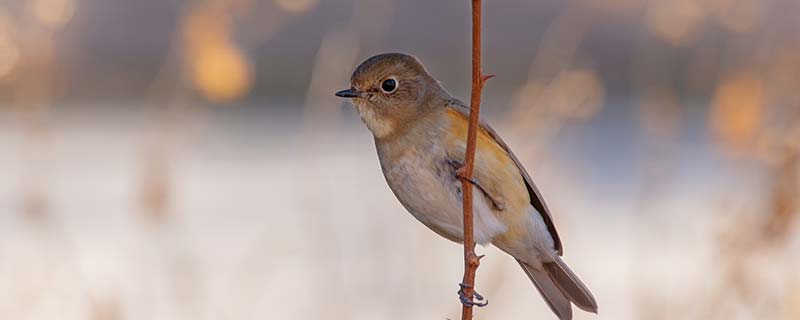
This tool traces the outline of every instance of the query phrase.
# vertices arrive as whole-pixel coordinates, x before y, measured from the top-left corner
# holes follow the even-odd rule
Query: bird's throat
[[[356,108],[362,120],[377,139],[384,138],[392,134],[395,130],[396,126],[393,120],[389,119],[378,114],[375,109],[364,104],[357,104]]]

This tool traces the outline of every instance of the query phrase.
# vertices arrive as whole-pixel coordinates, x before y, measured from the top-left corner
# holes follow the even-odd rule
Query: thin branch
[[[480,104],[482,90],[486,80],[493,76],[482,75],[481,62],[481,14],[482,0],[472,0],[472,85],[470,105],[469,124],[467,138],[467,145],[462,177],[463,221],[464,239],[463,243],[465,270],[462,282],[462,295],[468,299],[468,303],[463,303],[461,320],[471,320],[473,312],[473,300],[476,271],[479,265],[480,258],[475,253],[475,246],[473,220],[473,197],[471,180],[473,175]]]

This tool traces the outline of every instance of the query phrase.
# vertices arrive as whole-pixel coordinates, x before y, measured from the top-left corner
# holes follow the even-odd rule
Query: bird
[[[462,187],[459,171],[464,165],[469,111],[465,104],[451,95],[426,69],[416,57],[401,53],[385,53],[370,57],[357,66],[350,79],[350,88],[336,92],[335,96],[349,99],[362,120],[373,136],[381,168],[388,186],[405,209],[416,219],[440,236],[458,243],[463,243]],[[591,313],[597,313],[598,305],[592,293],[562,259],[563,247],[550,212],[541,194],[522,164],[493,128],[481,120],[478,131],[473,176],[471,180],[474,200],[474,239],[477,244],[494,246],[515,258],[551,310],[560,320],[572,319],[572,305]]]

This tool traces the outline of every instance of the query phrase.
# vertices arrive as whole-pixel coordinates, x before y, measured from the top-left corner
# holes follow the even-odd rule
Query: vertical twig
[[[473,299],[476,271],[479,265],[479,258],[474,252],[475,245],[473,225],[473,202],[472,185],[468,180],[472,179],[473,173],[481,95],[484,84],[491,76],[482,75],[481,62],[481,0],[472,0],[472,84],[466,154],[462,177],[463,203],[464,259],[465,269],[463,280],[463,293],[472,303]],[[472,320],[473,308],[471,304],[463,304],[461,320]]]

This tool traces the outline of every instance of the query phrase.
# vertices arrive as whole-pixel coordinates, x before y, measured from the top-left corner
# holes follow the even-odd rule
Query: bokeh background
[[[3,0],[0,4],[0,319],[458,319],[457,285],[462,273],[461,247],[436,237],[403,210],[383,181],[370,135],[348,103],[332,93],[348,87],[349,74],[360,61],[376,53],[398,51],[416,54],[456,97],[469,95],[469,1],[309,0]],[[793,0],[487,0],[484,6],[485,71],[498,75],[486,86],[483,117],[501,133],[534,177],[552,209],[565,245],[565,258],[599,298],[600,316],[576,312],[576,319],[800,319],[800,238],[798,230],[800,115],[800,2]],[[554,318],[514,261],[494,248],[478,248],[487,255],[478,273],[478,288],[492,303],[477,311],[477,319],[550,319]]]

